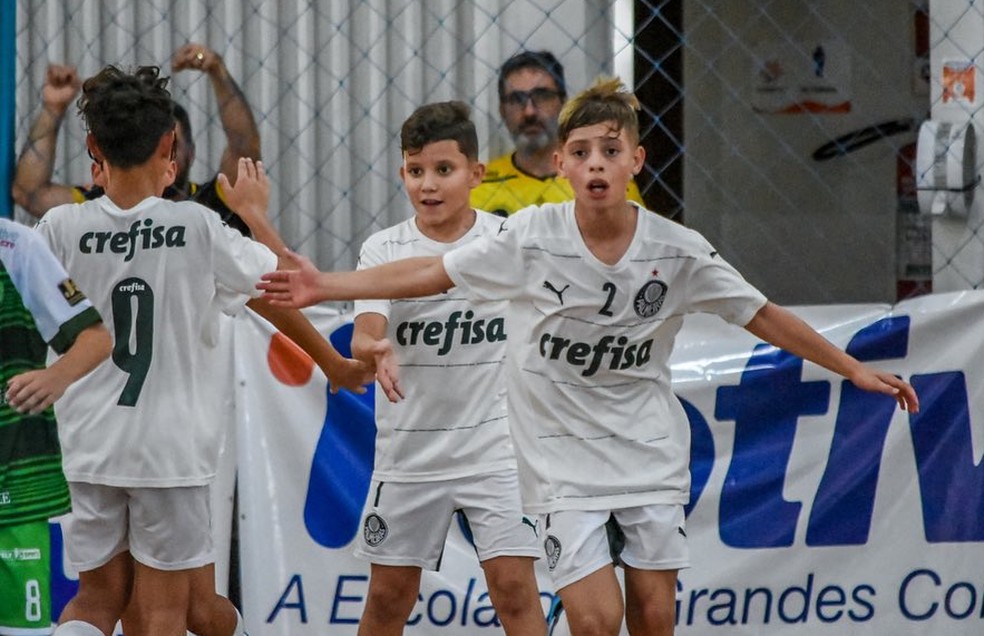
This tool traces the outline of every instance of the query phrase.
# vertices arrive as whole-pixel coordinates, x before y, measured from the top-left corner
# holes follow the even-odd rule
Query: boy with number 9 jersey
[[[307,349],[334,385],[355,387],[365,380],[363,364],[345,360],[294,310],[286,314],[250,297],[261,273],[279,261],[270,249],[239,234],[199,203],[162,200],[161,192],[174,178],[175,123],[171,98],[157,67],[141,67],[131,74],[110,66],[84,82],[78,107],[87,124],[89,152],[101,158],[106,197],[51,209],[39,223],[38,230],[102,312],[114,337],[113,357],[68,391],[58,406],[57,415],[73,509],[66,528],[66,554],[81,576],[78,594],[65,608],[56,635],[111,634],[125,607],[137,633],[170,634],[241,634],[241,620],[228,600],[212,593],[192,595],[193,582],[213,561],[208,485],[215,475],[221,434],[219,392],[206,369],[219,312],[233,313],[246,303]],[[254,188],[258,177],[249,160],[241,159],[236,184],[227,191],[240,200],[240,190]],[[266,198],[260,195],[253,205],[236,209],[251,216],[265,216]]]

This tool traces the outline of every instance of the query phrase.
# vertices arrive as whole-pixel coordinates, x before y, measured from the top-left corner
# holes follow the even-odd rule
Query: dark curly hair
[[[131,74],[109,65],[83,83],[82,92],[77,104],[87,129],[94,137],[103,158],[111,165],[125,169],[143,164],[150,158],[160,142],[161,137],[175,128],[174,105],[167,87],[169,77],[159,77],[160,69],[155,66],[140,66]]]

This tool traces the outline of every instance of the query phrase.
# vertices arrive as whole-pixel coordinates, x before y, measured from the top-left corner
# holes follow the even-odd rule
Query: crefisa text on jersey
[[[483,318],[475,320],[474,311],[468,310],[464,312],[453,311],[444,322],[436,321],[405,321],[400,323],[395,330],[397,342],[402,346],[412,346],[416,345],[439,346],[437,355],[447,355],[454,345],[456,336],[460,345],[478,344],[486,342],[500,342],[506,340],[505,322],[503,317]]]
[[[167,226],[155,225],[152,218],[134,221],[127,232],[93,231],[84,233],[79,240],[79,250],[85,254],[110,252],[124,255],[124,262],[131,261],[137,249],[157,249],[163,247],[185,247],[185,226],[181,225]]]

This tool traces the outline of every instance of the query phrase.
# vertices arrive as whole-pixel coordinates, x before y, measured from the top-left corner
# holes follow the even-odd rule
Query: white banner
[[[909,416],[888,397],[867,394],[816,366],[762,344],[745,331],[704,315],[688,318],[674,353],[674,386],[691,419],[693,492],[687,520],[693,567],[680,573],[677,610],[679,635],[786,634],[984,634],[984,429],[983,292],[925,296],[896,306],[864,305],[795,308],[796,312],[836,344],[862,359],[911,381],[920,393],[922,412]],[[370,398],[344,393],[327,397],[324,376],[262,321],[252,318],[237,325],[239,490],[243,604],[249,632],[254,636],[355,633],[368,583],[368,565],[350,556],[371,471],[374,429]],[[453,527],[441,572],[426,576],[407,634],[457,635],[486,633],[495,620],[480,567],[460,528]],[[340,350],[347,350],[351,326],[346,317],[323,314],[314,317]],[[551,599],[548,578],[541,577],[545,608]]]

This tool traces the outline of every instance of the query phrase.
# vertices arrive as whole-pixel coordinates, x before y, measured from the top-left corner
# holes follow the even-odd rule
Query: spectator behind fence
[[[354,554],[371,562],[369,586],[359,630],[361,636],[402,634],[418,597],[422,570],[438,570],[451,522],[457,517],[471,529],[477,556],[482,565],[492,603],[507,635],[546,636],[546,625],[532,562],[540,554],[536,524],[522,513],[515,456],[509,436],[502,369],[507,345],[505,327],[506,301],[473,304],[455,290],[421,299],[357,301],[352,353],[369,365],[381,366],[375,359],[382,343],[394,343],[381,351],[397,355],[404,370],[402,388],[408,398],[405,403],[391,404],[379,392],[376,399],[377,438],[372,481],[363,512],[363,529]],[[478,137],[464,102],[443,102],[421,106],[404,123],[401,132],[402,165],[399,172],[415,212],[414,217],[370,236],[362,246],[358,267],[365,268],[407,257],[440,255],[482,237],[495,236],[502,221],[490,215],[477,213],[468,203],[469,191],[481,181],[483,167],[478,158]],[[434,339],[429,335],[434,325],[444,325],[445,337]]]
[[[320,273],[308,259],[292,255],[294,269],[265,274],[262,287],[271,301],[297,307],[330,299],[427,297],[454,288],[474,302],[508,299],[510,339],[506,368],[510,430],[517,456],[524,511],[538,515],[547,565],[574,634],[617,635],[624,619],[630,634],[665,636],[674,632],[678,569],[690,566],[683,509],[690,496],[690,428],[686,412],[673,394],[669,358],[686,314],[713,313],[761,339],[851,380],[858,388],[884,395],[912,413],[919,410],[914,388],[891,373],[868,367],[829,342],[794,314],[770,302],[721,257],[700,234],[626,201],[626,184],[643,166],[635,97],[616,79],[602,81],[572,99],[559,116],[560,170],[573,184],[576,200],[527,209],[503,221],[497,233],[468,242],[440,256],[405,259],[354,272]],[[617,557],[624,568],[624,596],[613,565],[609,537],[619,535]]]
[[[49,65],[42,93],[42,109],[30,132],[17,164],[12,189],[14,201],[38,219],[49,209],[57,205],[95,198],[105,193],[99,185],[71,186],[52,182],[57,136],[65,112],[79,91],[80,83],[76,70],[73,66]],[[239,157],[260,160],[260,139],[254,118],[245,97],[227,69],[221,56],[201,44],[189,43],[178,49],[171,61],[172,71],[196,70],[207,74],[214,91],[227,144],[223,152],[218,172],[234,177]],[[189,181],[190,170],[195,158],[195,144],[188,113],[182,106],[175,105],[175,118],[179,125],[175,157],[177,168],[174,183],[165,190],[164,197],[175,200],[191,199],[216,211],[226,223],[248,236],[249,228],[229,207],[215,176],[201,184]]]
[[[69,511],[69,491],[61,466],[61,454],[52,405],[70,385],[108,357],[113,344],[100,316],[34,230],[0,217],[0,505],[0,634],[50,634],[52,607],[50,584],[52,566],[48,519]],[[49,347],[62,356],[46,367],[46,356]],[[17,558],[32,553],[34,558]]]
[[[557,174],[554,155],[558,148],[558,116],[567,98],[563,66],[550,51],[521,51],[507,60],[500,69],[498,79],[499,113],[515,144],[514,151],[489,161],[482,183],[471,191],[470,202],[473,207],[507,217],[526,206],[565,201],[574,199],[574,193],[567,179]],[[630,180],[627,191],[628,199],[640,204],[644,203],[635,181]]]
[[[128,602],[128,632],[151,634],[242,634],[242,621],[229,601],[214,593],[202,572],[214,562],[209,505],[209,485],[216,472],[222,418],[215,383],[224,379],[208,377],[213,344],[208,338],[221,312],[230,313],[247,304],[308,352],[327,375],[334,391],[341,387],[359,390],[371,377],[360,362],[343,359],[297,310],[286,313],[252,296],[261,272],[279,261],[270,249],[225,226],[215,214],[193,201],[166,201],[159,196],[176,174],[173,102],[157,67],[141,67],[131,74],[110,66],[83,83],[79,109],[85,119],[89,152],[104,160],[100,175],[107,195],[81,203],[54,207],[38,222],[38,231],[82,287],[90,287],[94,306],[108,317],[115,343],[112,362],[101,365],[67,391],[56,408],[65,474],[69,482],[73,511],[66,520],[65,547],[68,560],[79,573],[79,591],[62,613],[58,636],[110,634]],[[234,186],[220,177],[238,211],[259,228],[268,203],[268,184],[249,159],[242,158]]]

